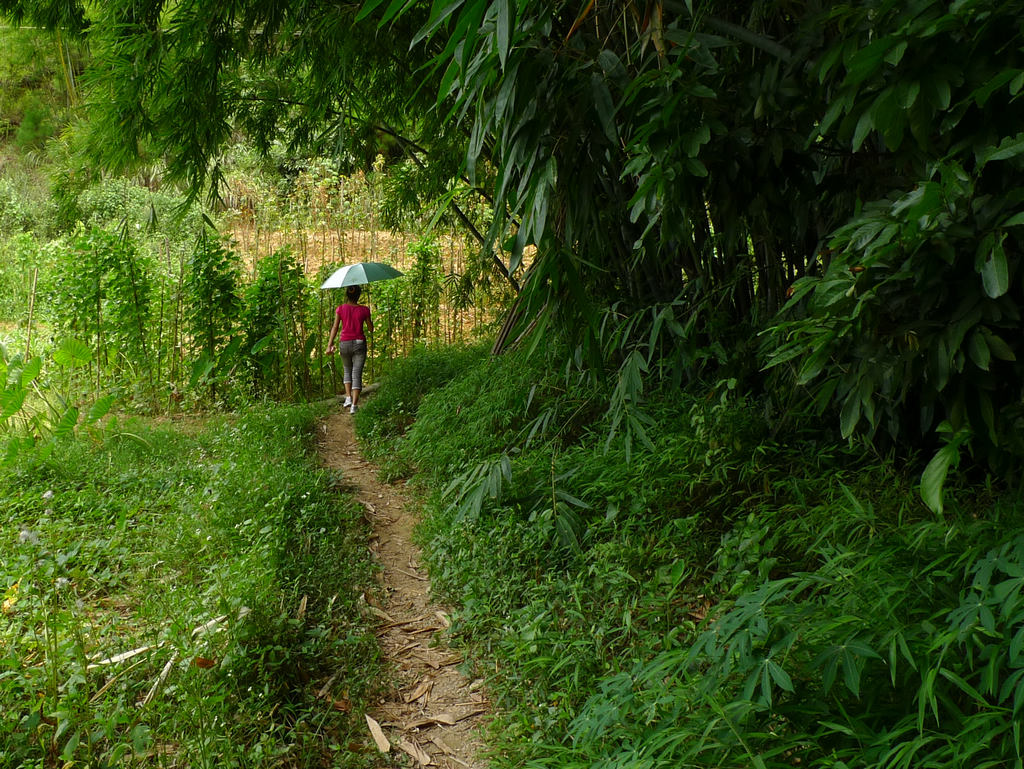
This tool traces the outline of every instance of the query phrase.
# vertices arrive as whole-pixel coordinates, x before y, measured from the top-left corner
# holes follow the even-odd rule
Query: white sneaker
[[[352,405],[352,401],[351,396],[346,396],[344,401],[343,403],[343,407],[349,407]]]
[[[350,414],[354,414],[357,412],[358,408],[357,406],[353,404],[354,405],[350,405]]]

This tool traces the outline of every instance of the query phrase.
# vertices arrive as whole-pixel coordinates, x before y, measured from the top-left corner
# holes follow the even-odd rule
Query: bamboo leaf
[[[849,438],[852,434],[861,416],[861,399],[859,393],[855,391],[851,391],[844,404],[841,413],[840,421],[841,433],[843,438]]]
[[[768,669],[775,684],[785,691],[790,692],[794,692],[794,686],[790,675],[780,666],[772,660],[767,660]]]
[[[617,142],[617,128],[615,122],[615,109],[611,93],[604,78],[600,74],[594,73],[591,78],[591,86],[596,112],[606,137],[612,142]]]
[[[510,7],[509,0],[496,0],[496,43],[501,69],[505,68],[510,47],[512,20],[512,12]]]
[[[943,511],[943,488],[950,465],[956,466],[959,459],[959,447],[964,438],[960,436],[941,448],[927,465],[921,477],[920,486],[920,494],[926,505],[934,512],[940,515]]]
[[[362,7],[357,14],[355,18],[356,21],[360,21],[370,15],[377,8],[383,4],[384,0],[365,0]]]

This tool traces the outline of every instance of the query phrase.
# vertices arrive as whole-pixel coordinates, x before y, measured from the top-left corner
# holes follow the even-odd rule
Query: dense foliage
[[[728,387],[650,393],[650,447],[633,446],[629,462],[624,434],[607,440],[611,420],[603,388],[564,388],[562,377],[519,355],[491,358],[459,351],[446,358],[435,352],[411,357],[386,378],[379,400],[371,400],[356,418],[364,437],[417,470],[431,497],[423,533],[436,586],[458,604],[459,636],[486,657],[501,716],[495,728],[495,766],[564,767],[906,767],[1021,766],[1024,677],[1023,497],[974,487],[955,493],[943,519],[923,507],[909,479],[867,452],[822,440],[812,417],[796,420],[780,433],[765,420],[764,404]],[[463,369],[443,388],[421,386],[450,378],[449,362],[457,358]]]
[[[643,441],[644,418],[636,414],[639,374],[689,380],[703,373],[742,379],[744,389],[785,393],[774,404],[783,411],[806,402],[834,415],[841,434],[905,446],[944,446],[926,479],[926,498],[941,510],[941,480],[964,444],[999,472],[1019,463],[1020,383],[1020,209],[1022,56],[1019,44],[1024,7],[1018,0],[806,3],[634,0],[625,3],[525,0],[454,0],[333,6],[252,1],[230,6],[106,3],[89,18],[94,146],[108,162],[159,152],[171,173],[198,187],[223,173],[216,161],[237,126],[264,149],[278,135],[349,164],[368,149],[402,168],[391,190],[409,205],[424,201],[466,223],[516,287],[527,246],[536,246],[522,296],[498,342],[565,332],[597,376],[609,361],[620,369],[621,426]],[[5,3],[7,11],[81,30],[82,5]],[[492,203],[492,222],[466,214],[466,185]]]
[[[468,152],[469,170],[489,158],[497,168],[495,203],[519,222],[513,259],[527,242],[540,247],[524,292],[521,324],[548,317],[580,343],[582,352],[618,358],[628,379],[641,357],[649,374],[666,361],[671,378],[707,371],[745,377],[747,386],[763,387],[758,366],[776,366],[772,385],[788,393],[794,385],[823,410],[835,403],[844,437],[859,432],[913,446],[937,427],[957,446],[970,436],[974,450],[1001,468],[1018,459],[1022,372],[1015,351],[1020,334],[1022,191],[1017,185],[1024,159],[1020,97],[1024,84],[1020,43],[1024,6],[1016,2],[670,3],[435,2],[427,29],[447,47],[433,62],[447,71],[441,96],[476,115]],[[933,484],[928,499],[941,508]]]
[[[358,506],[338,494],[330,474],[314,466],[307,454],[313,413],[306,407],[261,409],[187,430],[136,422],[110,424],[77,442],[65,437],[49,458],[26,457],[0,474],[0,586],[3,592],[0,625],[0,765],[6,769],[76,765],[107,767],[130,765],[247,766],[319,766],[342,745],[347,765],[360,766],[365,758],[347,747],[364,726],[346,713],[364,699],[377,674],[377,645],[359,610],[358,594],[369,579],[370,565],[359,543],[362,520]]]

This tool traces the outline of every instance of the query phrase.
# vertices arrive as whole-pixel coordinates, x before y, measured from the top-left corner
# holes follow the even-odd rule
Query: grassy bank
[[[357,597],[369,578],[358,507],[335,492],[331,476],[309,454],[314,411],[306,407],[254,408],[239,416],[183,427],[137,422],[115,431],[105,444],[67,443],[45,461],[27,461],[0,474],[0,587],[4,590],[0,629],[0,767],[88,766],[291,767],[356,766],[369,764],[355,735],[359,705],[378,673],[377,646],[361,617]]]
[[[840,442],[820,424],[792,413],[784,420],[725,383],[649,394],[642,419],[649,442],[630,437],[610,419],[607,389],[571,382],[543,362],[462,352],[458,369],[447,366],[456,356],[435,351],[397,367],[357,419],[365,439],[393,455],[393,467],[413,470],[430,491],[430,514],[422,530],[436,588],[460,606],[457,632],[485,659],[502,714],[495,727],[498,766],[560,767],[801,766],[827,767],[1021,766],[1024,669],[1024,509],[1018,489],[954,480],[943,517],[926,510],[915,487],[919,470]]]

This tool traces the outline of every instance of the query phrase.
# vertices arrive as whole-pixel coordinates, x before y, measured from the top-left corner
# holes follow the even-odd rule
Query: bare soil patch
[[[382,765],[434,766],[443,769],[485,769],[487,765],[480,757],[482,745],[476,731],[491,709],[480,681],[471,681],[458,669],[463,657],[447,647],[444,634],[449,624],[447,608],[431,598],[429,577],[421,563],[421,554],[411,537],[418,517],[405,486],[380,483],[375,467],[362,458],[355,436],[351,416],[344,410],[325,419],[320,430],[320,449],[325,465],[340,471],[342,483],[358,497],[373,528],[368,545],[381,567],[377,595],[366,595],[368,612],[378,618],[377,635],[392,677],[392,687],[369,708],[366,736],[381,749]]]

